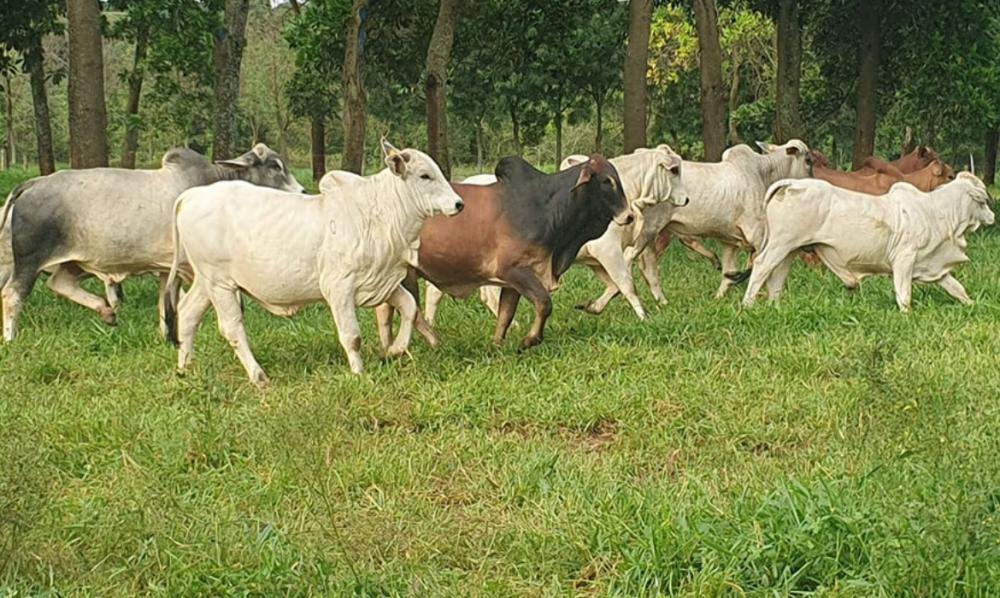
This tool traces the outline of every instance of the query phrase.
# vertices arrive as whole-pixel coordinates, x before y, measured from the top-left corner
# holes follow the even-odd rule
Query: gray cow
[[[105,323],[115,324],[115,302],[83,290],[79,281],[93,274],[109,285],[132,275],[151,272],[160,273],[161,285],[171,267],[173,252],[171,233],[172,211],[175,199],[186,189],[225,180],[241,180],[264,186],[296,192],[305,191],[273,150],[259,143],[252,150],[237,158],[210,163],[206,158],[189,149],[172,149],[164,155],[160,170],[133,170],[110,168],[62,171],[27,181],[12,192],[0,220],[0,282],[2,286],[3,332],[5,342],[16,338],[16,319],[40,272],[52,272],[46,284],[54,292],[97,312]]]

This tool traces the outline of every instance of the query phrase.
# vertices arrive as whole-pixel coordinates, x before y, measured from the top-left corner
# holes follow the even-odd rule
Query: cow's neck
[[[558,278],[574,261],[585,243],[598,237],[606,230],[608,222],[604,221],[602,226],[600,216],[585,198],[574,198],[573,193],[561,193],[550,199],[547,214],[547,223],[543,245],[551,250],[553,274]]]
[[[962,196],[965,190],[956,188],[952,185],[945,185],[929,193],[921,193],[921,202],[937,217],[933,219],[944,227],[944,231],[948,236],[957,238],[964,235],[972,225],[967,213]]]
[[[789,161],[787,156],[783,153],[757,155],[756,158],[759,162],[761,175],[766,186],[769,186],[779,180],[788,177],[788,167]]]
[[[408,245],[416,242],[424,223],[430,212],[428,208],[409,196],[405,183],[397,176],[386,169],[368,178],[367,184],[371,185],[373,193],[365,194],[370,205],[369,216],[372,220],[369,225],[387,230],[392,240],[402,242]]]
[[[250,169],[217,164],[207,164],[204,171],[205,185],[221,181],[233,181],[235,180],[248,181]]]

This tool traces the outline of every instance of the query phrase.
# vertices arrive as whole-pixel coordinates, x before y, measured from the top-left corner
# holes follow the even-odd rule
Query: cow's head
[[[954,170],[951,166],[938,159],[934,160],[928,167],[932,176],[931,185],[931,189],[935,188],[948,182],[956,178]]]
[[[608,216],[617,224],[622,225],[631,224],[634,220],[634,215],[625,197],[622,183],[615,167],[600,154],[594,154],[586,162],[579,166],[579,174],[571,192],[574,198],[581,201],[586,201]]]
[[[799,139],[792,139],[784,144],[778,145],[762,142],[757,142],[757,144],[765,154],[776,158],[772,180],[778,180],[784,178],[805,178],[813,176],[813,157],[807,145]]]
[[[441,214],[452,216],[462,211],[464,203],[444,176],[436,162],[428,155],[418,150],[410,148],[401,150],[396,148],[383,137],[380,142],[384,161],[390,173],[401,180],[406,198],[425,210],[425,216],[431,216]]]
[[[962,197],[964,201],[968,202],[967,206],[970,225],[969,232],[974,231],[981,226],[989,226],[995,223],[995,215],[991,208],[993,202],[983,181],[969,172],[960,172],[953,183],[949,183],[948,188],[952,185],[961,185],[963,189]]]
[[[647,177],[652,177],[656,180],[664,182],[666,189],[657,190],[658,201],[668,201],[676,207],[687,206],[690,200],[683,182],[682,172],[683,160],[669,145],[660,144],[653,150],[637,150],[637,152],[652,152],[656,154],[654,162],[655,166],[652,172],[647,172]],[[655,188],[658,185],[652,184],[648,186]]]
[[[233,169],[236,178],[258,185],[299,193],[305,192],[304,188],[287,169],[283,161],[278,154],[262,143],[258,143],[251,150],[236,158],[216,161],[217,164]]]

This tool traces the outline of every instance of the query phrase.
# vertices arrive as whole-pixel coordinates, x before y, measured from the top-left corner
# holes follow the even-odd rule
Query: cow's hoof
[[[538,345],[542,342],[542,338],[535,336],[526,336],[522,341],[520,345],[520,350],[523,351],[531,348]]]
[[[265,374],[261,374],[255,378],[253,382],[257,389],[262,390],[266,390],[270,384],[269,378]]]
[[[106,324],[110,326],[117,326],[117,320],[116,313],[111,308],[107,308],[101,310],[99,314],[102,321]]]
[[[594,308],[593,304],[589,303],[585,303],[583,304],[579,304],[575,306],[576,309],[592,315],[598,315],[602,312]]]

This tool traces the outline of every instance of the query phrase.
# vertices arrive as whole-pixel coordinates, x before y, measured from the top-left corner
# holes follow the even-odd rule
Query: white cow
[[[438,214],[455,215],[465,206],[429,155],[413,149],[398,150],[382,139],[382,147],[388,169],[367,178],[345,172],[329,172],[320,183],[321,195],[308,196],[255,187],[244,183],[226,182],[188,190],[177,199],[174,209],[175,256],[168,284],[167,321],[172,340],[179,344],[178,369],[184,370],[189,362],[198,325],[210,305],[216,309],[221,334],[231,343],[251,380],[261,386],[268,380],[251,351],[244,328],[239,293],[244,292],[276,315],[289,316],[305,305],[325,300],[330,307],[352,372],[362,373],[360,330],[356,315],[356,307],[374,307],[387,301],[402,313],[402,326],[387,355],[399,355],[407,349],[416,311],[415,299],[400,285],[406,273],[408,259],[412,261],[424,220]],[[178,269],[186,259],[194,272],[193,285],[176,308],[179,290]]]
[[[935,283],[964,305],[973,303],[962,286],[950,273],[954,267],[967,261],[965,235],[995,221],[985,185],[972,174],[963,172],[955,180],[928,193],[922,192],[908,183],[896,183],[884,196],[873,196],[836,187],[822,180],[781,181],[770,187],[766,197],[767,237],[754,261],[753,270],[742,304],[751,306],[762,286],[767,285],[769,298],[774,301],[779,297],[793,260],[801,248],[810,246],[823,263],[850,288],[856,288],[862,279],[871,275],[892,275],[897,303],[902,312],[910,311],[912,281]]]
[[[691,206],[674,212],[665,230],[674,236],[717,239],[722,245],[722,280],[715,297],[722,298],[738,277],[737,259],[740,248],[752,250],[759,248],[764,236],[764,196],[770,185],[784,178],[803,178],[811,176],[812,159],[805,143],[795,138],[782,145],[759,144],[766,153],[758,154],[746,145],[733,146],[724,153],[721,162],[711,163],[683,161],[685,187],[691,200]],[[659,287],[657,256],[648,248],[639,259],[646,281],[656,281],[650,285],[654,295],[660,301],[664,294]],[[644,246],[649,240],[639,240],[639,246]]]
[[[633,223],[622,225],[611,222],[603,236],[584,244],[575,262],[588,265],[607,286],[603,295],[596,300],[576,307],[598,315],[620,291],[626,298],[641,321],[646,317],[645,311],[636,293],[631,273],[631,261],[638,252],[633,245],[641,230],[651,227],[654,235],[667,223],[676,207],[686,205],[688,201],[681,175],[682,159],[665,144],[655,149],[640,148],[631,154],[620,156],[610,160],[619,174],[625,196],[638,218]],[[442,292],[432,285],[428,285],[424,316],[429,323],[433,323]],[[485,286],[480,289],[481,298],[495,315],[499,301],[499,287]],[[497,182],[495,175],[481,174],[464,179],[461,183],[487,185]],[[587,155],[571,155],[560,164],[561,171],[590,159]]]

